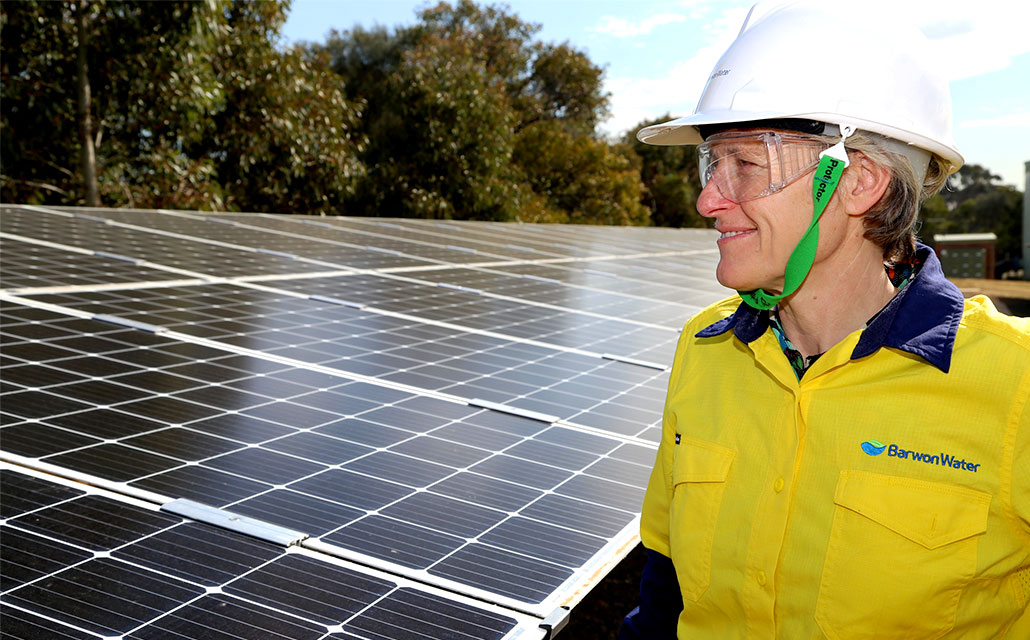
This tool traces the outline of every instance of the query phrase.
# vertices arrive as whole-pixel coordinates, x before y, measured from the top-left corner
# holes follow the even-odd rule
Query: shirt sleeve
[[[1030,372],[1028,370],[1020,386],[1017,400],[1012,413],[1010,434],[1007,439],[1012,445],[1007,482],[1009,489],[1008,493],[1012,512],[1023,532],[1030,535]]]
[[[682,598],[672,561],[666,556],[648,549],[648,558],[643,570],[640,588],[640,605],[626,616],[619,631],[618,640],[676,640],[677,621],[682,608]]]

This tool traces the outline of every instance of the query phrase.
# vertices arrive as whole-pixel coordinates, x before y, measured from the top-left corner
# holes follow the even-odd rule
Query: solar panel
[[[1,206],[3,253],[0,447],[20,515],[5,517],[5,562],[36,546],[47,552],[13,573],[0,598],[17,637],[86,632],[147,639],[184,628],[251,638],[244,623],[291,637],[376,638],[441,637],[439,624],[467,638],[541,637],[634,544],[641,500],[660,433],[661,405],[678,328],[693,311],[727,293],[709,282],[714,265],[711,232],[697,231],[89,209]],[[103,592],[75,601],[76,586],[91,581],[154,600],[108,617]],[[126,511],[132,514],[111,540],[63,533],[68,522]],[[333,593],[356,587],[368,600],[353,610],[312,594],[323,581]],[[54,490],[33,469],[65,478]]]
[[[126,502],[125,497],[90,488],[89,493],[5,467],[1,471],[4,509],[1,594],[5,638],[120,636],[130,638],[164,638],[176,634],[192,638],[280,637],[285,638],[440,638],[446,633],[465,638],[505,638],[515,629],[532,629],[534,621],[523,615],[504,612],[415,583],[295,548],[285,548],[157,510],[154,506]]]

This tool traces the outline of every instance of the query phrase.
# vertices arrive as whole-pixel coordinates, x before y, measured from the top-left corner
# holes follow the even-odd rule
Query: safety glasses
[[[738,203],[755,199],[776,193],[811,171],[819,163],[819,154],[831,146],[818,140],[800,135],[773,132],[747,133],[728,132],[709,136],[706,141],[698,146],[699,162],[698,166],[702,187],[712,180],[723,197]]]

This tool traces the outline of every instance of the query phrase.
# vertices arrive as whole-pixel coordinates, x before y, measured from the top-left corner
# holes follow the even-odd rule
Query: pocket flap
[[[728,476],[731,464],[735,454],[733,450],[726,447],[705,441],[682,437],[679,444],[675,445],[673,465],[673,485],[685,482],[725,482]]]
[[[929,549],[934,549],[982,533],[986,530],[991,495],[960,486],[845,469],[841,473],[835,496],[835,504],[862,515]]]

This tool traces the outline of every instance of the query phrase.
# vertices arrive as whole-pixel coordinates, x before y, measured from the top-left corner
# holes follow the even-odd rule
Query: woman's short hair
[[[891,177],[888,187],[879,201],[865,213],[863,220],[865,227],[864,237],[882,248],[884,260],[888,262],[903,262],[914,258],[919,209],[925,200],[939,192],[946,182],[948,175],[946,163],[932,154],[924,178],[920,181],[907,156],[889,149],[886,139],[881,136],[860,130],[848,137],[845,144],[848,149],[860,152],[875,163],[888,169]],[[832,144],[840,138],[826,137],[827,142]]]

